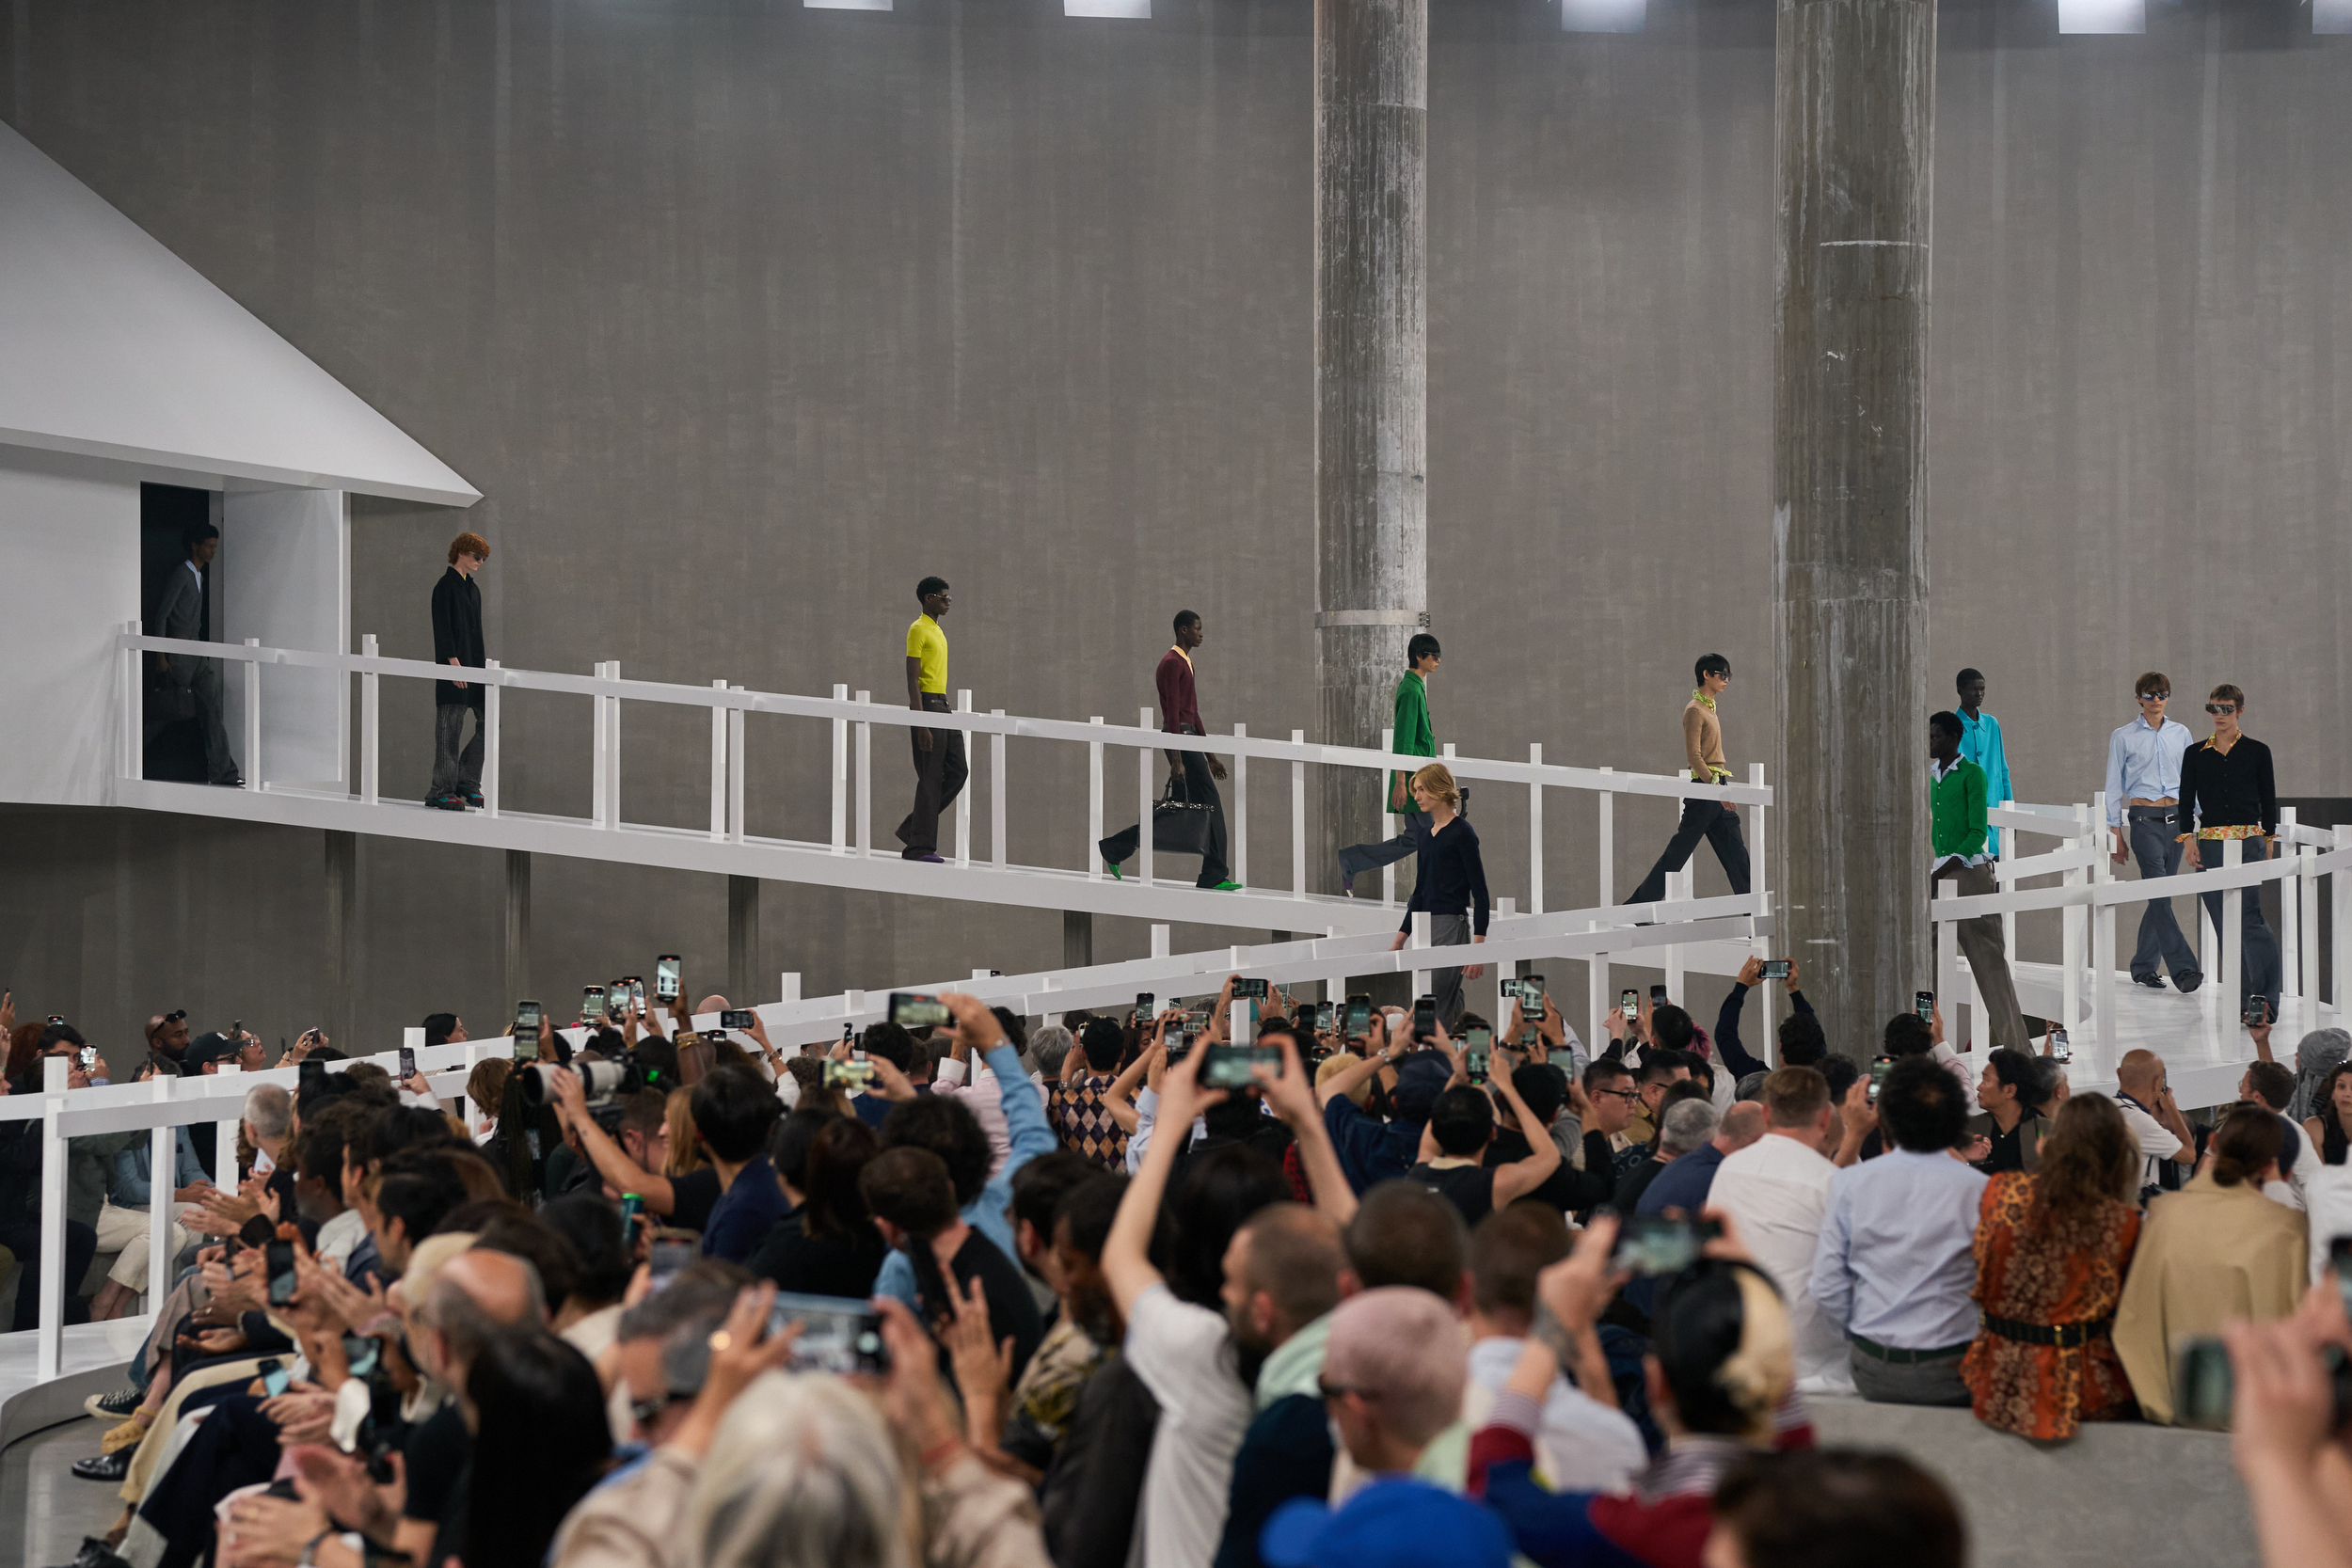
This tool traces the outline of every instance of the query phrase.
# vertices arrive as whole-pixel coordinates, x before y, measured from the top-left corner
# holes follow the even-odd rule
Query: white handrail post
[[[1934,916],[1931,910],[1934,969],[1939,1004],[1948,1013],[1956,999],[1956,983],[1958,965],[1957,926],[1951,919]],[[1944,879],[1935,883],[1935,898],[1940,900],[1958,896],[1957,879]]]
[[[954,863],[960,867],[970,867],[971,806],[973,792],[970,786],[968,762],[973,749],[970,744],[971,734],[967,731],[961,734],[967,763],[967,777],[965,786],[959,790],[956,802],[955,839],[956,850]],[[967,689],[960,689],[956,693],[955,711],[963,714],[972,713],[972,692]]]
[[[2254,892],[2233,887],[2224,891],[2222,897],[2222,927],[2219,943],[2222,959],[2221,1006],[2242,1011],[2241,991],[2243,966],[2244,899]],[[2220,848],[2219,863],[2224,869],[2243,864],[2244,839],[2204,841]],[[2204,864],[2203,845],[2200,844],[2201,866]]]
[[[1150,956],[1155,958],[1164,958],[1170,955],[1171,926],[1164,923],[1154,923],[1150,927]]]
[[[606,827],[617,830],[623,821],[621,795],[622,767],[621,698],[616,694],[606,698],[609,707],[607,763],[610,773],[607,795],[609,817]],[[620,660],[609,660],[610,678],[617,683],[622,677]]]
[[[1245,886],[1248,886],[1248,759],[1237,747],[1232,770],[1235,802],[1231,826],[1231,861],[1229,868],[1231,879]],[[1246,737],[1246,725],[1236,722],[1233,733],[1237,739]]]
[[[2018,831],[2013,827],[2005,826],[1998,829],[1996,887],[2001,893],[2015,891],[2016,882],[2006,868],[2018,858]],[[2017,918],[2015,911],[2004,911],[2002,915],[2005,957],[2013,969],[2016,963]],[[2014,800],[2003,800],[2000,809],[2010,811],[2016,809]]]
[[[485,703],[481,722],[481,733],[484,744],[484,763],[480,781],[484,803],[483,812],[486,817],[497,817],[500,812],[501,712],[501,687],[495,673],[501,667],[498,660],[485,659],[483,684]]]
[[[1295,759],[1291,765],[1292,800],[1291,806],[1291,836],[1293,897],[1303,900],[1308,896],[1307,880],[1306,766],[1303,760]],[[1293,746],[1304,746],[1305,731],[1295,728],[1290,734]]]
[[[730,841],[739,844],[744,842],[747,834],[745,735],[747,713],[742,707],[730,707],[726,712],[728,766],[727,780],[727,828]],[[741,693],[746,689],[737,684],[728,689]]]
[[[2331,910],[2331,972],[2333,982],[2333,998],[2340,1027],[2352,1014],[2352,871],[2340,866],[2329,875]],[[2332,852],[2340,854],[2352,849],[2352,824],[2338,824],[2332,828]]]
[[[2322,995],[2319,956],[2318,878],[2312,869],[2319,852],[2315,846],[2300,846],[2297,881],[2301,954],[2299,969],[2303,1009],[2300,1023],[2306,1031],[2319,1026],[2319,1010]]]
[[[723,841],[726,835],[727,732],[727,709],[714,705],[710,710],[709,836],[712,841]],[[723,678],[711,681],[713,689],[724,690],[728,684]]]
[[[1387,809],[1391,797],[1391,768],[1383,768],[1377,778],[1378,798],[1381,808],[1379,819],[1385,826],[1384,838],[1393,838],[1399,832],[1397,816]],[[1393,863],[1382,868],[1382,903],[1385,908],[1393,908],[1395,901],[1395,874]],[[1385,753],[1393,752],[1394,736],[1393,726],[1382,730],[1381,751]],[[1410,806],[1409,788],[1406,802]]]
[[[65,1260],[67,1144],[58,1121],[66,1104],[67,1065],[64,1056],[43,1058],[40,1222],[39,1243],[40,1273],[36,1352],[36,1380],[46,1382],[60,1372]]]
[[[1104,869],[1099,846],[1103,836],[1104,799],[1104,742],[1089,741],[1088,838],[1085,853],[1088,878],[1093,880],[1104,879]],[[1089,725],[1102,726],[1105,721],[1100,716],[1089,716]]]
[[[849,747],[849,721],[837,716],[831,721],[832,734],[831,792],[832,796],[831,844],[834,852],[840,853],[847,848],[848,816],[847,805],[850,772]],[[833,697],[837,702],[848,700],[849,687],[836,683],[833,688]]]
[[[363,804],[375,805],[379,800],[380,716],[379,675],[372,671],[361,673],[360,792]],[[363,634],[360,650],[362,657],[372,658],[378,657],[378,643],[375,634]]]
[[[128,780],[143,777],[143,688],[140,662],[143,656],[139,649],[127,643],[120,647],[118,664],[119,697],[122,705],[121,721],[118,725],[118,776]],[[128,638],[140,635],[140,623],[134,621],[122,623],[119,628]]]
[[[1597,793],[1597,907],[1606,908],[1614,904],[1613,880],[1613,815],[1614,788],[1606,786]],[[1613,773],[1613,768],[1604,766],[1598,770],[1605,775]]]
[[[243,662],[245,697],[244,732],[244,788],[258,793],[262,788],[262,769],[261,752],[261,668],[258,660],[247,660]],[[243,643],[248,648],[259,648],[259,638],[246,638]]]
[[[1529,843],[1528,913],[1540,915],[1544,908],[1544,784],[1538,775],[1531,779],[1528,793],[1529,825]],[[1529,743],[1529,760],[1532,768],[1540,768],[1543,762],[1543,749],[1541,743]]]
[[[2116,961],[2118,906],[2112,902],[2095,905],[2090,912],[2096,1039],[2112,1050],[2121,1044],[2116,1009]],[[2093,861],[2093,887],[2109,885],[2115,880],[2112,856],[2099,852]],[[2098,820],[2105,822],[2104,804],[2098,810]]]
[[[231,1190],[235,1184],[238,1170],[237,1143],[241,1116],[241,1103],[240,1114],[228,1119],[216,1121],[215,1125],[215,1174],[223,1190]],[[232,1063],[224,1063],[217,1068],[217,1075],[224,1078],[241,1072],[242,1069]]]
[[[1664,976],[1669,997],[1678,1006],[1683,1005],[1686,972],[1685,947],[1679,942],[1667,945],[1663,953]],[[1695,864],[1687,864],[1683,870],[1670,875],[1667,879],[1666,897],[1671,900],[1688,900],[1694,896]]]
[[[1606,782],[1597,793],[1597,908],[1605,909],[1613,904],[1613,788]],[[1612,1008],[1610,961],[1606,952],[1595,953],[1587,960],[1588,1016],[1587,1030],[1595,1054],[1607,1048],[1601,1038],[1605,1018]],[[1588,931],[1601,930],[1602,920],[1588,921]],[[1604,775],[1613,774],[1613,768],[1605,766],[1598,769]]]
[[[2083,909],[2071,903],[2061,908],[2062,966],[2061,984],[2061,1022],[2071,1036],[2079,1031],[2081,1021],[2081,986],[2083,968]],[[2074,808],[2075,832],[2065,841],[2071,847],[2092,846],[2098,858],[2105,859],[2104,827],[2093,828],[2088,806],[2077,804]],[[2070,889],[2084,885],[2088,872],[2082,867],[2071,867],[2062,874],[2064,885]]]
[[[2299,1005],[2305,989],[2302,980],[2299,883],[2296,875],[2299,868],[2296,840],[2297,813],[2295,807],[2280,808],[2277,838],[2272,845],[2286,875],[2278,881],[2281,919],[2277,940],[2280,951],[2280,1010],[2283,1016],[2291,1003]]]
[[[607,760],[609,746],[609,709],[601,692],[592,696],[592,817],[594,826],[601,828],[609,823],[608,804],[609,774]],[[594,677],[600,680],[605,676],[608,667],[602,660],[594,665]]]
[[[177,1129],[170,1125],[157,1125],[150,1133],[151,1222],[148,1243],[148,1286],[145,1293],[151,1310],[171,1285],[170,1265],[173,1254],[170,1196],[177,1190]],[[159,1076],[150,1082],[154,1102],[168,1104],[174,1077]]]
[[[787,1004],[802,1001],[802,974],[798,972],[780,972],[780,1001]]]
[[[991,735],[991,812],[992,855],[993,863],[1000,870],[1008,865],[1006,780],[1007,774],[1007,736],[1002,731]],[[992,718],[1004,718],[1006,709],[992,709]]]
[[[1767,807],[1760,802],[1751,806],[1751,891],[1757,895],[1756,916],[1751,921],[1752,953],[1760,959],[1771,957],[1771,943],[1765,928],[1771,907],[1768,883]],[[1765,1038],[1772,1038],[1777,1011],[1771,988],[1764,988],[1763,1022],[1768,1027],[1764,1030]],[[1749,784],[1759,789],[1764,788],[1765,769],[1762,763],[1752,763],[1749,768]]]
[[[1407,945],[1419,953],[1430,948],[1432,941],[1432,919],[1430,911],[1424,910],[1412,912],[1412,931]],[[1411,972],[1411,999],[1415,1001],[1431,991],[1431,970],[1424,968],[1417,968]]]
[[[856,852],[861,857],[870,857],[872,850],[872,798],[871,721],[861,720],[856,722]],[[869,705],[872,698],[869,689],[856,692],[856,703]]]
[[[1141,885],[1148,888],[1152,885],[1155,875],[1153,833],[1153,764],[1157,754],[1156,748],[1146,746],[1138,752],[1138,876]],[[1139,710],[1139,728],[1149,729],[1153,726],[1154,710],[1147,707]]]

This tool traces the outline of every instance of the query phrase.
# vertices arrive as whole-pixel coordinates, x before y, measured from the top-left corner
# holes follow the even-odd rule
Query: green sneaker
[[[1242,891],[1243,884],[1232,880],[1225,880],[1216,885],[1216,891]]]
[[[1123,874],[1120,864],[1117,863],[1105,862],[1106,867],[1113,879],[1123,880]]]

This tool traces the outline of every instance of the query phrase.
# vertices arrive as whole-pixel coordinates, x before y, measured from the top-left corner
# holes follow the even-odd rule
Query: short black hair
[[[1986,679],[1981,672],[1972,667],[1961,669],[1955,679],[1955,691],[1961,693],[1964,693],[1965,689],[1971,681],[1980,681]]]
[[[1987,1057],[1987,1065],[2004,1086],[2018,1092],[2022,1102],[2030,1107],[2042,1105],[2048,1093],[2038,1058],[2017,1049],[2005,1047],[1993,1050]]]
[[[602,1306],[619,1302],[629,1285],[634,1261],[628,1249],[619,1209],[602,1198],[583,1192],[559,1196],[540,1208],[536,1217],[544,1227],[570,1247],[577,1272],[570,1293],[583,1302]]]
[[[912,1072],[914,1056],[914,1043],[908,1031],[895,1022],[882,1022],[868,1026],[863,1033],[860,1044],[868,1054],[882,1057],[903,1073]]]
[[[1441,657],[1441,649],[1438,639],[1428,632],[1418,632],[1408,641],[1406,652],[1408,665],[1418,664],[1421,659],[1433,656]]]
[[[1850,1087],[1861,1075],[1861,1066],[1849,1056],[1830,1053],[1813,1065],[1822,1075],[1829,1087],[1833,1108],[1839,1105]]]
[[[1447,1157],[1463,1157],[1476,1154],[1493,1139],[1495,1122],[1492,1107],[1484,1092],[1474,1087],[1459,1085],[1442,1091],[1434,1103],[1429,1120],[1429,1129],[1441,1152]]]
[[[1883,1030],[1883,1050],[1884,1054],[1895,1057],[1931,1054],[1934,1046],[1932,1029],[1927,1021],[1920,1019],[1915,1011],[1906,1010],[1889,1018]]]
[[[971,1111],[953,1097],[930,1095],[898,1102],[889,1111],[881,1132],[885,1147],[916,1147],[930,1149],[946,1164],[960,1208],[977,1200],[988,1180],[993,1163],[993,1148]]]
[[[1633,1069],[1627,1066],[1621,1058],[1605,1056],[1589,1063],[1582,1073],[1581,1085],[1589,1095],[1615,1077],[1634,1077]]]
[[[1468,1231],[1457,1206],[1422,1183],[1403,1178],[1377,1183],[1363,1195],[1356,1215],[1343,1229],[1343,1239],[1349,1264],[1365,1291],[1397,1284],[1428,1290],[1450,1303],[1456,1299],[1466,1264]]]
[[[1817,1066],[1828,1053],[1825,1034],[1816,1014],[1808,1012],[1793,1012],[1778,1024],[1777,1035],[1782,1066]]]
[[[691,1091],[690,1112],[696,1130],[715,1158],[732,1164],[748,1161],[760,1152],[783,1109],[772,1089],[747,1069],[733,1065],[718,1067],[704,1075]]]
[[[413,1147],[387,1158],[373,1201],[385,1222],[397,1218],[404,1222],[406,1240],[411,1246],[436,1231],[448,1214],[467,1200],[467,1187],[453,1163],[441,1149]]]
[[[197,545],[206,540],[220,538],[220,532],[217,527],[207,521],[190,524],[183,531],[183,549],[191,549]]]
[[[46,1025],[41,1033],[39,1050],[46,1052],[60,1044],[67,1045],[78,1050],[87,1043],[79,1031],[71,1023],[59,1022]]]
[[[1179,610],[1173,620],[1173,631],[1180,635],[1187,626],[1197,625],[1201,621],[1200,613],[1191,610]]]
[[[1130,1180],[1123,1174],[1098,1171],[1094,1176],[1065,1192],[1056,1207],[1052,1224],[1056,1232],[1067,1225],[1071,1247],[1090,1260],[1098,1262]]]
[[[1914,1055],[1896,1061],[1881,1083],[1876,1108],[1881,1126],[1895,1145],[1908,1151],[1936,1153],[1955,1147],[1965,1131],[1967,1109],[1957,1079],[1942,1063],[1931,1057]]]
[[[1549,1125],[1566,1097],[1566,1073],[1558,1065],[1548,1063],[1522,1063],[1511,1072],[1511,1085],[1532,1115],[1540,1122]]]
[[[916,589],[918,602],[935,594],[947,591],[950,586],[946,580],[936,576],[927,576],[918,582]]]
[[[859,1176],[859,1189],[873,1215],[926,1242],[957,1220],[959,1206],[946,1163],[929,1149],[904,1146],[888,1148],[866,1164]]]
[[[1943,733],[1958,737],[1964,734],[1963,723],[1956,713],[1947,710],[1939,710],[1929,717],[1929,727],[1931,734]]]
[[[1696,1058],[1683,1051],[1660,1049],[1645,1052],[1639,1076],[1643,1085],[1669,1084],[1675,1081],[1674,1074],[1677,1069],[1691,1071],[1699,1064]]]
[[[1699,657],[1694,665],[1694,679],[1703,684],[1704,677],[1710,673],[1728,675],[1732,673],[1728,658],[1717,652]]]
[[[437,1012],[426,1016],[422,1022],[425,1045],[429,1047],[447,1043],[456,1025],[458,1016],[451,1012]]]
[[[805,1194],[808,1153],[818,1134],[834,1116],[831,1112],[803,1107],[780,1118],[771,1137],[770,1157],[771,1168],[778,1177]]]
[[[1695,1022],[1685,1009],[1669,1003],[1658,1006],[1653,1010],[1651,1030],[1654,1042],[1662,1049],[1677,1052],[1687,1052],[1697,1035]]]
[[[1102,1171],[1100,1166],[1074,1150],[1063,1148],[1046,1152],[1022,1165],[1012,1179],[1010,1212],[1016,1227],[1025,1220],[1041,1240],[1050,1243],[1054,1218],[1065,1195]]]

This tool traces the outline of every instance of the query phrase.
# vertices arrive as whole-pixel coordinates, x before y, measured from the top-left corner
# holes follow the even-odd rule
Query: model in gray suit
[[[151,694],[143,726],[145,741],[151,742],[185,704],[178,694],[192,691],[194,713],[203,736],[207,782],[234,787],[243,782],[230,752],[223,720],[223,686],[219,661],[157,653],[151,655],[162,689]],[[191,641],[203,639],[203,568],[211,563],[218,550],[218,530],[205,523],[188,532],[188,561],[169,573],[161,591],[153,620],[154,635]]]

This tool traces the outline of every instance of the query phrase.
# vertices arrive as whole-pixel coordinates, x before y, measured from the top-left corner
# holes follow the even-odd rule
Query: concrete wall
[[[353,626],[398,656],[428,654],[427,593],[458,527],[494,541],[484,586],[492,651],[511,664],[803,689],[896,689],[914,577],[935,569],[956,583],[951,680],[986,706],[1120,718],[1151,699],[1150,672],[1180,604],[1207,616],[1200,685],[1209,721],[1284,734],[1311,715],[1311,9],[1305,0],[1163,0],[1148,24],[1065,20],[1054,0],[903,0],[892,14],[809,10],[777,0],[633,0],[629,5],[20,0],[0,45],[2,117],[485,490],[471,512],[355,501]],[[2146,38],[2059,39],[2046,2],[1944,8],[1931,379],[1932,669],[1983,666],[2028,797],[2087,797],[2137,671],[2247,686],[2288,792],[2331,792],[2347,770],[2345,451],[2352,450],[2351,261],[2352,48],[2283,6],[2274,22],[2159,4]],[[1444,0],[1431,24],[1429,480],[1438,733],[1469,748],[1668,769],[1692,657],[1720,647],[1741,670],[1724,713],[1735,767],[1767,752],[1772,21],[1769,7],[1656,2],[1643,35],[1564,36],[1549,5]],[[499,1009],[497,858],[367,845],[362,1014]],[[803,969],[812,989],[1058,958],[1055,918],[768,888],[762,969]],[[292,911],[318,903],[314,843],[212,826],[92,823],[0,871],[17,910],[94,895],[121,877],[225,925],[223,887],[183,880],[197,863],[261,856],[253,897]],[[545,996],[668,949],[718,974],[725,904],[715,880],[546,870],[533,909]],[[510,704],[507,788],[521,808],[586,812],[587,705],[546,697]],[[692,824],[706,809],[704,737],[691,718],[629,715],[625,794],[631,816]],[[753,831],[823,833],[819,737],[771,720],[753,731]],[[1015,854],[1081,863],[1083,759],[1015,748]],[[270,974],[243,982],[142,949],[138,987],[254,1015],[295,1008],[319,927],[306,914]],[[418,794],[429,767],[429,694],[387,687],[385,788]],[[1554,800],[1547,895],[1556,908],[1592,895],[1583,811]],[[1501,791],[1477,806],[1498,893],[1525,893],[1523,804]],[[1655,851],[1668,811],[1620,811],[1620,888]],[[1278,856],[1288,792],[1264,787],[1254,832]],[[1104,923],[1098,956],[1141,953],[1143,930]]]

